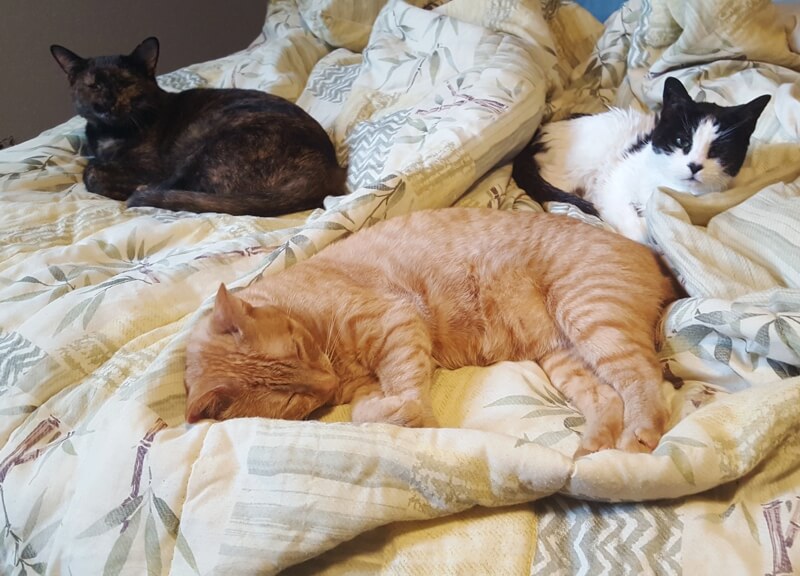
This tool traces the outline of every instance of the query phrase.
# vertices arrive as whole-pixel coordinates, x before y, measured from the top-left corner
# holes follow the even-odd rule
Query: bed
[[[77,118],[0,153],[0,571],[4,574],[663,574],[790,574],[800,568],[800,128],[800,60],[795,19],[781,18],[767,0],[629,0],[602,25],[580,7],[556,0],[480,0],[418,1],[272,0],[262,33],[246,50],[160,77],[164,87],[231,86],[263,89],[296,101],[324,124],[348,170],[349,196],[327,199],[324,208],[278,218],[176,213],[149,208],[130,209],[84,190],[82,122]],[[384,425],[351,425],[347,405],[334,408],[307,422],[243,419],[186,425],[182,348],[199,315],[210,307],[219,282],[241,287],[309,257],[331,242],[384,218],[429,207],[486,206],[501,210],[543,210],[515,187],[509,162],[543,120],[602,110],[607,105],[655,107],[666,74],[680,77],[694,97],[729,105],[766,93],[774,95],[754,134],[750,157],[730,192],[692,199],[664,188],[646,207],[651,236],[690,295],[671,306],[663,327],[665,368],[683,385],[672,394],[673,425],[652,455],[607,451],[574,459],[583,420],[550,385],[537,364],[525,362],[438,372],[431,392],[440,429],[407,429]],[[571,207],[552,203],[544,209],[605,225]]]

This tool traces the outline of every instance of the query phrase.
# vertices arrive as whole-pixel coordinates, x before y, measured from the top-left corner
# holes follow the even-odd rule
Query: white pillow
[[[376,17],[388,0],[298,0],[299,10],[306,24],[315,35],[335,47],[342,47],[354,51],[361,51],[366,46]]]

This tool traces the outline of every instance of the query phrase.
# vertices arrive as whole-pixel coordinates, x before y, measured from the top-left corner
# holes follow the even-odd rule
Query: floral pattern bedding
[[[788,49],[786,29],[765,0],[630,0],[603,28],[575,4],[550,0],[458,0],[408,3],[401,0],[273,0],[261,35],[244,51],[160,77],[166,89],[232,85],[266,90],[297,101],[326,127],[349,174],[349,196],[327,199],[324,209],[272,219],[123,208],[123,204],[87,193],[82,184],[82,122],[77,118],[0,154],[0,570],[9,574],[183,574],[536,573],[791,573],[800,563],[796,534],[800,523],[800,261],[799,56]],[[665,72],[678,75],[696,96],[731,103],[768,91],[775,95],[756,133],[751,158],[732,193],[697,200],[664,189],[648,207],[651,233],[691,295],[673,306],[665,322],[664,363],[685,385],[673,394],[675,423],[652,456],[609,451],[573,460],[583,420],[553,389],[537,365],[525,362],[438,372],[432,392],[440,429],[411,430],[384,425],[351,425],[347,405],[333,409],[319,423],[250,419],[184,424],[183,344],[197,317],[207,310],[220,281],[237,287],[285,268],[365,225],[412,210],[453,205],[540,211],[511,181],[509,161],[544,119],[612,104],[654,106]],[[604,225],[570,207],[550,204],[545,208]]]

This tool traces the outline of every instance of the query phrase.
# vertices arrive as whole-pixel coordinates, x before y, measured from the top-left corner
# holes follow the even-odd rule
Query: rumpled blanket
[[[709,568],[778,573],[800,562],[794,538],[800,505],[799,440],[795,431],[800,414],[798,261],[798,166],[796,88],[800,64],[766,1],[632,0],[608,21],[593,53],[585,57],[599,30],[585,12],[569,4],[515,0],[453,0],[446,2],[275,0],[260,37],[243,52],[163,76],[164,87],[233,86],[261,88],[297,101],[326,126],[349,173],[349,196],[327,199],[324,209],[272,219],[134,209],[88,193],[81,183],[82,121],[74,120],[0,154],[0,428],[1,564],[7,573],[138,574],[271,574],[294,565],[296,573],[348,573],[492,573],[608,571],[705,573]],[[771,90],[776,94],[755,135],[752,156],[732,193],[696,200],[665,190],[648,207],[652,235],[692,296],[674,305],[665,323],[664,361],[685,386],[673,394],[675,424],[651,456],[608,451],[573,460],[583,420],[550,385],[537,365],[526,362],[439,372],[431,392],[441,429],[412,430],[383,425],[351,425],[347,405],[332,410],[318,422],[248,419],[184,424],[183,345],[197,318],[209,307],[219,282],[239,287],[310,256],[329,243],[373,222],[412,210],[453,205],[539,210],[511,181],[509,161],[543,120],[579,109],[599,109],[605,104],[655,106],[665,72],[685,80],[692,94],[731,104]]]

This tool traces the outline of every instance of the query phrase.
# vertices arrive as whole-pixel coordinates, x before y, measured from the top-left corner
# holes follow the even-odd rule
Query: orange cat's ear
[[[203,419],[217,419],[221,412],[227,408],[233,401],[232,391],[227,386],[219,385],[195,398],[188,396],[185,416],[187,423],[194,423]]]
[[[224,334],[242,334],[246,318],[253,308],[250,305],[234,295],[228,292],[224,284],[221,284],[217,293],[212,314],[212,326],[217,333]]]

